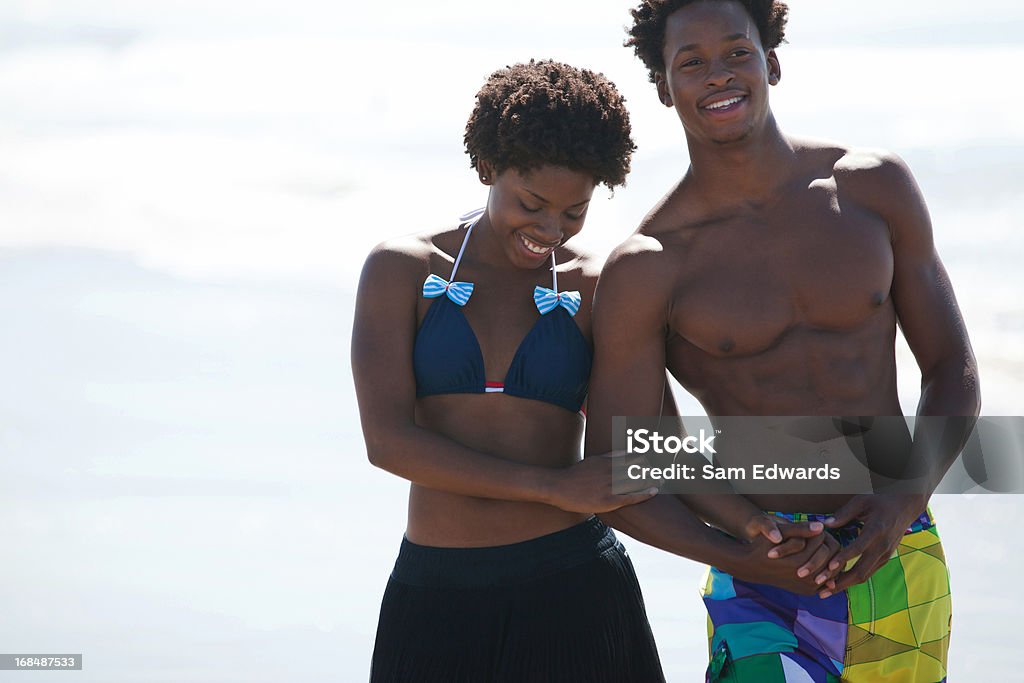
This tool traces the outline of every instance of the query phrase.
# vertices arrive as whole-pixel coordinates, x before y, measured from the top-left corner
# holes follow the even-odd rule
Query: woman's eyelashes
[[[585,208],[577,212],[566,212],[565,215],[572,220],[581,220],[586,214],[586,208]],[[531,207],[521,200],[519,202],[522,209],[530,213],[536,213],[541,211],[543,207]]]

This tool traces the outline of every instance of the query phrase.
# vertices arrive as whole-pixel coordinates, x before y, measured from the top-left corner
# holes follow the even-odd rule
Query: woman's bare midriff
[[[425,397],[417,402],[416,420],[419,425],[448,437],[469,448],[508,460],[544,467],[563,468],[570,466],[580,458],[580,445],[584,422],[580,415],[549,403],[498,394],[460,394]],[[406,536],[413,543],[441,547],[486,547],[521,542],[568,528],[588,518],[589,514],[568,512],[547,504],[470,497],[424,487],[413,483],[410,490]]]

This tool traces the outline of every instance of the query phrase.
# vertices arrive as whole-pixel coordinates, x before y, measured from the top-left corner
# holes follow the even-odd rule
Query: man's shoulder
[[[574,244],[567,244],[557,248],[556,255],[560,272],[564,270],[577,274],[587,280],[596,280],[601,271],[602,260],[590,250],[581,248]]]
[[[835,163],[833,167],[836,175],[864,183],[884,183],[909,175],[909,170],[906,164],[898,155],[891,151],[879,148],[850,147],[845,149],[843,154]]]
[[[852,146],[828,140],[805,138],[790,138],[791,143],[800,155],[809,161],[812,165],[829,164],[837,178],[852,179],[865,182],[884,181],[894,176],[909,172],[905,163],[895,152],[880,148]]]
[[[834,180],[836,191],[853,202],[881,216],[888,224],[894,241],[899,227],[900,235],[916,236],[930,241],[930,221],[924,197],[907,163],[897,154],[886,149],[858,147],[845,147],[836,145],[831,148],[832,162],[831,175]]]
[[[659,240],[638,230],[615,248],[609,256],[600,275],[595,303],[595,311],[600,310],[614,315],[620,324],[638,325],[642,327],[645,321],[651,321],[655,327],[664,325],[664,314],[670,307],[673,285],[676,275],[672,267],[672,262]]]
[[[905,204],[922,202],[919,188],[906,162],[895,153],[888,150],[875,148],[850,148],[835,164],[834,171],[837,187],[868,208],[885,217],[901,212]]]
[[[647,295],[652,295],[672,277],[672,260],[667,253],[662,241],[656,237],[645,233],[643,224],[637,231],[612,250],[601,272],[601,281],[623,286],[643,288]]]
[[[909,167],[901,157],[892,151],[880,148],[851,146],[828,141],[801,139],[793,141],[796,148],[809,162],[815,173],[830,172],[837,189],[871,209],[884,214],[894,204],[914,198],[919,191]]]
[[[638,281],[666,283],[673,279],[685,268],[688,254],[688,247],[695,231],[708,222],[703,201],[684,180],[678,183],[643,217],[634,233],[616,247],[609,256],[602,271],[602,279],[610,272]]]
[[[637,230],[625,240],[614,248],[606,261],[605,268],[612,266],[622,269],[636,269],[654,266],[664,259],[664,247],[662,241],[655,235],[644,231],[649,225],[645,222]]]

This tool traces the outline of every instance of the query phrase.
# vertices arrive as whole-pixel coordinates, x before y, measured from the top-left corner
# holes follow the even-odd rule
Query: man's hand
[[[622,451],[588,457],[568,468],[552,471],[552,481],[549,486],[548,501],[553,505],[566,511],[592,513],[606,512],[645,501],[658,493],[658,489],[645,482],[631,479],[626,476],[627,463],[640,459],[633,457],[628,458]],[[624,491],[617,494],[612,491]]]
[[[829,534],[823,532],[821,523],[814,522],[809,524],[779,524],[779,530],[784,538],[789,534],[795,534],[783,542],[782,546],[774,544],[763,535],[755,536],[746,546],[745,556],[736,567],[725,568],[734,576],[746,581],[771,585],[800,594],[811,595],[818,591],[827,578],[829,561],[840,549],[839,543]],[[774,551],[786,545],[784,556]],[[802,543],[804,549],[797,551],[792,550]]]
[[[823,534],[824,524],[820,522],[788,522],[769,514],[761,512],[751,517],[745,527],[745,539],[750,541],[760,536],[776,544],[767,551],[767,557],[773,560],[792,556],[804,553],[810,542],[815,549],[808,560],[796,569],[796,576],[802,580],[813,574],[815,585],[820,586],[837,575],[839,571],[828,569],[829,562],[839,549],[838,543],[832,542],[824,538],[816,538]]]
[[[819,594],[824,598],[834,593],[842,591],[853,585],[864,582],[888,560],[900,542],[907,528],[927,507],[927,497],[919,495],[895,495],[872,494],[855,496],[836,511],[826,523],[829,528],[837,529],[859,519],[864,525],[856,539],[836,555],[829,564],[829,571],[844,569],[834,580],[830,580]],[[851,561],[855,561],[851,568],[847,566]]]

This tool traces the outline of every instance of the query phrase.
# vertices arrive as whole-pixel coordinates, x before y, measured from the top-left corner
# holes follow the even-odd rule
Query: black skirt
[[[480,548],[443,548],[420,546],[404,539],[383,599],[370,675],[371,683],[644,683],[665,681],[632,564],[613,532],[595,517],[567,529],[517,544]]]

